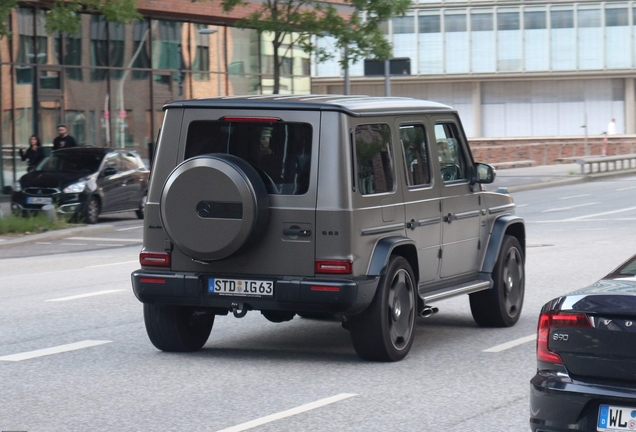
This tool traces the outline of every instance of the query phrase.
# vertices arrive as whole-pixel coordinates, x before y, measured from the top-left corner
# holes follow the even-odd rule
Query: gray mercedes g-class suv
[[[217,314],[241,317],[255,309],[272,322],[290,321],[294,316],[339,315],[350,332],[356,352],[366,360],[395,361],[404,358],[412,346],[416,316],[427,316],[438,310],[431,303],[454,295],[469,294],[473,318],[481,326],[512,326],[519,320],[524,294],[525,227],[510,196],[486,191],[482,184],[494,181],[495,172],[491,166],[474,162],[457,113],[448,106],[416,99],[329,95],[223,97],[168,103],[152,170],[140,259],[141,269],[131,274],[134,293],[142,303],[147,334],[156,348],[166,351],[193,351],[204,347]]]

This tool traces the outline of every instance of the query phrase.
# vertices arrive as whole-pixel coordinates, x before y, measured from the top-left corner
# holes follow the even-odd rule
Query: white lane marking
[[[536,340],[536,334],[534,334],[521,338],[502,344],[501,344],[482,351],[485,352],[499,352]]]
[[[577,198],[586,197],[592,195],[590,194],[581,194],[583,195],[578,195],[565,197],[561,197],[560,200],[565,200]]]
[[[68,246],[85,246],[88,244],[82,243],[62,243],[59,245]]]
[[[43,349],[0,357],[0,361],[7,361],[16,362],[59,353],[67,352],[100,345],[113,342],[111,341],[86,340],[79,342]]]
[[[601,216],[631,211],[636,210],[636,207],[629,207],[627,208],[619,209],[617,210],[604,212],[593,214],[585,215],[567,219],[563,220],[567,222],[574,221]]]
[[[53,243],[49,242],[35,242],[35,244],[42,245],[50,245]]]
[[[107,290],[90,293],[71,296],[63,297],[64,298],[51,299],[45,301],[50,302],[66,301],[84,298],[114,293],[125,291],[126,290],[121,289],[119,290]]]
[[[125,228],[117,229],[114,231],[125,231],[139,229],[143,228],[144,227],[140,225],[140,226],[129,227]]]
[[[519,204],[515,207],[519,208],[529,206],[529,204]]]
[[[109,266],[116,265],[129,264],[133,263],[137,263],[139,262],[138,260],[134,260],[134,261],[121,262],[104,264],[89,266],[83,268],[95,268]]]
[[[105,244],[99,243],[95,245],[97,246],[112,247],[125,246],[122,244]]]
[[[107,238],[103,238],[83,237],[71,237],[66,240],[90,241],[95,241],[116,242],[142,242],[142,239],[129,239],[113,238],[115,239]]]
[[[346,399],[347,399],[358,395],[356,394],[343,393],[338,395],[323,399],[310,403],[294,408],[244,423],[218,431],[219,432],[241,432],[250,429],[288,417],[312,410]]]
[[[617,191],[624,191],[629,190],[636,189],[636,186],[630,186],[632,187],[628,187],[617,189],[615,190]]]
[[[587,206],[593,205],[600,204],[599,202],[593,202],[591,203],[586,203],[567,207],[548,209],[541,212],[543,213],[552,212],[568,210],[574,209]]]

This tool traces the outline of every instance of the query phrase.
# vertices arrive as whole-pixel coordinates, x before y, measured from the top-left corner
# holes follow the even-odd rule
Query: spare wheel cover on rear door
[[[263,182],[256,171],[249,163],[235,156],[223,154],[208,154],[186,160],[175,168],[169,176],[162,191],[160,209],[162,222],[167,234],[177,248],[194,259],[208,261],[226,258],[253,241],[264,231],[268,221],[269,205],[269,198]]]

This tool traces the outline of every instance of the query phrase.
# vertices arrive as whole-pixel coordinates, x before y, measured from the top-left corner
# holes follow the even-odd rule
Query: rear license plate
[[[273,297],[274,293],[274,284],[272,281],[250,280],[224,279],[214,278],[210,278],[208,282],[208,292],[213,294],[233,296],[258,297]]]
[[[29,204],[51,204],[52,202],[52,198],[48,197],[27,197],[26,199],[26,203]]]
[[[606,405],[601,405],[599,409],[599,414],[597,427],[597,431],[611,432],[615,431],[636,430],[636,408],[630,408]]]

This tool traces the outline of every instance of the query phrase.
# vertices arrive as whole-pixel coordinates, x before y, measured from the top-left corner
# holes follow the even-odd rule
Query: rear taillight
[[[352,271],[352,262],[345,260],[317,260],[315,263],[315,273],[324,274],[350,274]]]
[[[549,350],[548,345],[551,328],[592,328],[589,318],[585,314],[567,313],[559,313],[551,312],[549,313],[542,313],[539,318],[537,334],[537,360],[542,362],[562,365],[563,363],[559,355]]]
[[[141,251],[139,258],[140,263],[142,266],[165,267],[170,267],[170,253],[143,252]]]

